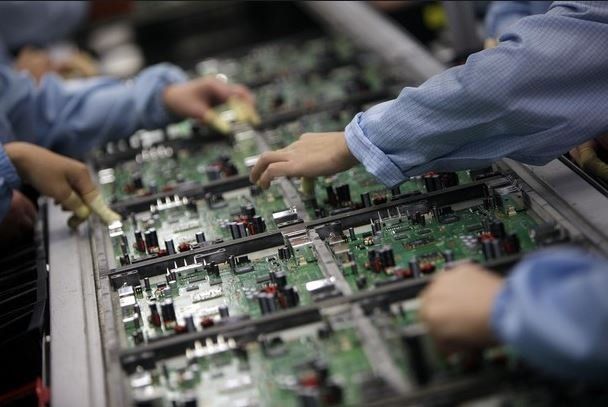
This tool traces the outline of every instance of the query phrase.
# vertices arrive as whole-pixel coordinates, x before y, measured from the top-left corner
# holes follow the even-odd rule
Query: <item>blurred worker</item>
[[[100,144],[129,136],[139,129],[160,128],[184,118],[193,118],[208,122],[216,118],[211,107],[234,97],[249,105],[253,104],[252,95],[243,86],[227,84],[217,79],[203,78],[187,81],[185,73],[176,67],[165,64],[148,68],[130,82],[123,82],[107,78],[92,79],[75,88],[68,87],[55,75],[46,75],[40,87],[36,87],[26,74],[19,74],[4,65],[0,67],[0,168],[0,233],[3,237],[19,235],[20,229],[31,224],[33,213],[31,204],[17,190],[22,181],[32,185],[41,193],[51,197],[68,209],[86,218],[88,209],[83,207],[83,203],[95,211],[93,199],[98,197],[84,165],[34,146],[38,145],[77,158]],[[7,215],[21,214],[22,220]]]
[[[385,184],[391,186],[428,171],[450,171],[484,167],[505,156],[530,164],[542,165],[583,142],[608,132],[606,113],[608,55],[605,51],[605,39],[608,35],[608,2],[554,2],[547,13],[520,19],[503,34],[497,47],[471,55],[465,64],[436,75],[417,88],[405,88],[397,99],[380,104],[356,116],[343,132],[306,134],[287,148],[263,154],[252,171],[251,180],[266,188],[272,179],[281,176],[300,176],[313,177],[332,174],[350,168],[359,162]],[[554,374],[605,380],[608,374],[608,304],[604,293],[608,286],[608,262],[563,249],[559,251],[541,251],[523,261],[504,283],[480,268],[470,267],[442,275],[423,297],[422,314],[431,332],[444,342],[452,341],[459,345],[481,345],[493,337],[509,345],[530,362]],[[476,320],[486,334],[478,340],[473,337],[475,332],[470,324],[462,327],[471,335],[463,335],[461,330],[442,329],[445,315],[440,312],[446,305],[454,309],[452,325]],[[458,295],[461,284],[466,284],[468,297]],[[457,298],[444,296],[450,290]]]
[[[0,64],[12,65],[18,70],[27,70],[37,82],[45,73],[54,71],[67,76],[72,76],[76,73],[80,76],[92,76],[97,73],[95,65],[90,57],[82,52],[71,52],[58,59],[52,57],[45,48],[52,44],[65,39],[84,23],[88,17],[90,10],[90,4],[86,1],[6,1],[0,3]]]

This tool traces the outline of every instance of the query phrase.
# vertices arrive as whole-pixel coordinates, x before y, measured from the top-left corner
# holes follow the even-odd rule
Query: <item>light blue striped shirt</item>
[[[433,170],[448,171],[484,167],[503,157],[508,157],[530,164],[544,164],[584,141],[608,132],[608,2],[554,2],[547,13],[504,22],[494,21],[496,30],[505,29],[498,47],[471,55],[464,65],[449,69],[416,88],[405,88],[397,99],[375,106],[366,112],[357,114],[345,130],[347,143],[352,153],[367,169],[387,185],[399,184],[411,176]],[[535,366],[560,376],[604,380],[608,378],[608,262],[571,250],[540,251],[521,262],[508,279],[495,304],[492,317],[492,327],[497,336]]]

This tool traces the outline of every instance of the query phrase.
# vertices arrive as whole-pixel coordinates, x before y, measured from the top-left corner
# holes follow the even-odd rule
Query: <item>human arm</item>
[[[143,128],[159,128],[185,117],[194,117],[203,121],[205,113],[212,106],[234,95],[253,102],[247,90],[237,85],[226,84],[215,79],[203,78],[187,81],[184,73],[178,68],[165,63],[146,69],[130,82],[124,82],[106,78],[89,79],[72,88],[53,75],[46,75],[40,87],[36,87],[26,75],[16,74],[6,67],[0,67],[0,131],[12,139],[17,139],[40,145],[66,155],[78,157],[101,143],[126,137]]]
[[[422,295],[421,317],[440,344],[448,344],[448,348],[465,348],[492,344],[497,340],[514,349],[516,353],[533,366],[557,376],[595,380],[608,378],[608,350],[605,339],[608,334],[608,301],[604,293],[608,285],[608,262],[575,249],[562,247],[542,250],[525,258],[511,273],[505,281],[476,265],[461,266],[438,276]]]

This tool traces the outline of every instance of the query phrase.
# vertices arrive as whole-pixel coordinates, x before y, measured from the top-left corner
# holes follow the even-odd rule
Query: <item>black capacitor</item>
[[[393,267],[395,266],[395,262],[393,250],[390,246],[385,246],[379,250],[379,254],[383,267],[387,268],[388,267]]]
[[[400,187],[399,185],[395,186],[396,187],[391,188],[391,196],[394,197],[399,196],[401,194]]]
[[[490,231],[493,237],[497,239],[503,239],[506,235],[505,226],[503,222],[499,220],[494,220],[490,225]]]
[[[140,174],[137,173],[133,175],[132,182],[135,189],[142,189],[144,188],[143,184],[143,180]]]
[[[237,239],[241,237],[240,232],[240,230],[236,222],[229,222],[227,225],[231,233],[231,235],[233,239]]]
[[[229,317],[229,310],[228,306],[224,305],[220,305],[218,308],[219,313],[221,318],[224,319]]]
[[[141,330],[137,330],[137,331],[132,333],[132,338],[135,344],[138,345],[143,343],[144,342],[144,338],[143,333]]]
[[[209,180],[209,181],[213,181],[218,180],[221,178],[221,171],[219,167],[215,165],[211,165],[207,167],[206,168],[206,174]]]
[[[167,253],[167,254],[171,255],[176,253],[176,251],[173,239],[167,239],[169,240],[165,240],[165,245]]]
[[[452,187],[458,185],[459,181],[457,173],[453,172],[442,172],[444,173],[440,173],[441,185],[442,188]]]
[[[139,230],[135,230],[134,234],[135,238],[135,241],[137,249],[143,251],[145,250],[145,243],[143,235],[141,231]]]
[[[344,184],[337,187],[336,188],[336,192],[338,200],[338,203],[342,205],[348,204],[352,201],[351,200],[350,188],[348,184]]]
[[[195,332],[196,330],[196,328],[192,314],[184,318],[187,332]]]
[[[195,236],[196,238],[196,242],[200,244],[201,243],[205,242],[206,240],[204,232],[200,231],[202,232],[197,232]]]
[[[218,264],[214,262],[211,262],[204,267],[208,275],[214,277],[219,277],[219,268]]]
[[[277,307],[273,295],[269,293],[262,292],[257,295],[259,306],[260,304],[261,313],[264,315],[272,313],[276,311]]]
[[[150,251],[150,248],[158,248],[159,246],[158,242],[158,238],[156,230],[153,228],[146,230],[145,235],[144,233],[146,246]]]
[[[433,174],[432,173],[431,178],[433,185],[434,191],[440,190],[444,188],[441,176],[438,174]]]
[[[269,278],[271,283],[274,284],[276,284],[276,271],[272,270],[267,274],[269,274]]]
[[[165,324],[175,322],[176,318],[174,306],[173,301],[169,299],[166,299],[161,305],[161,313],[163,321]]]
[[[160,327],[161,321],[160,314],[159,316],[158,308],[156,303],[150,303],[149,305],[150,315],[150,321],[154,326],[159,327]]]
[[[486,261],[488,261],[494,259],[494,252],[492,244],[492,241],[489,239],[485,239],[487,240],[482,240],[481,245],[482,243],[482,252]]]
[[[349,237],[350,240],[353,241],[357,240],[356,233],[355,234],[355,229],[351,227],[351,228],[348,229]]]
[[[144,280],[144,286],[146,291],[150,291],[151,289],[150,281],[148,277],[144,277],[143,282]]]
[[[247,231],[246,224],[243,222],[237,222],[238,232],[240,237],[246,237],[247,235]]]
[[[230,255],[228,258],[228,262],[230,266],[230,267],[233,271],[236,269],[237,263],[236,258],[234,255]]]
[[[284,260],[289,260],[291,257],[291,252],[289,248],[287,247],[282,247],[278,249],[278,255],[279,259]]]
[[[289,285],[285,285],[283,288],[282,292],[285,297],[285,299],[286,303],[289,308],[297,306],[299,303],[299,296],[297,292],[293,286]]]
[[[335,191],[333,187],[331,186],[327,186],[326,188],[327,200],[328,204],[334,207],[338,205],[338,199]]]
[[[442,253],[444,260],[447,263],[454,261],[454,252],[451,250],[444,250]]]
[[[492,253],[494,258],[499,258],[503,255],[502,251],[501,244],[500,240],[494,239],[491,240],[492,248]]]
[[[423,179],[427,192],[432,192],[436,190],[434,182],[431,174],[427,174],[423,176]]]
[[[367,283],[367,279],[365,276],[361,275],[356,280],[356,284],[358,289],[362,289],[366,287]]]
[[[371,264],[372,263],[375,261],[376,257],[378,257],[378,253],[376,249],[369,249],[367,255],[368,253],[368,260]]]
[[[415,215],[415,222],[413,223],[423,226],[425,226],[426,222],[425,218],[421,212],[416,212]]]
[[[505,254],[514,254],[519,253],[520,249],[520,242],[518,236],[515,234],[511,234],[507,236],[506,236],[504,240],[503,241],[503,249]]]
[[[256,234],[265,232],[266,228],[266,225],[264,220],[261,216],[257,215],[255,215],[254,217],[253,215],[251,222],[253,226],[254,233]]]
[[[417,330],[410,329],[406,328],[402,333],[401,340],[408,356],[408,360],[411,371],[417,384],[421,386],[426,384],[431,380],[432,373],[428,363],[423,343],[423,334]]]
[[[371,207],[372,205],[371,197],[369,192],[367,192],[360,195],[361,199],[361,203],[363,207]]]
[[[322,218],[327,216],[327,211],[324,209],[326,208],[315,208],[314,211],[316,220],[317,219]]]
[[[241,214],[245,216],[250,219],[254,217],[256,215],[256,211],[255,207],[251,204],[247,204],[249,205],[245,205],[241,206]]]
[[[415,277],[420,277],[421,273],[420,266],[418,261],[416,257],[412,257],[408,262],[411,274]]]
[[[285,272],[281,271],[275,273],[274,279],[274,283],[276,284],[279,289],[284,288],[287,284],[287,276]]]

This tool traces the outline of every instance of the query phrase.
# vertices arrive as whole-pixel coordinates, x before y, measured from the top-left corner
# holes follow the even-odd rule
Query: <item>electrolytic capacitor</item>
[[[168,256],[176,253],[175,247],[173,239],[167,239],[166,241],[165,239],[165,245]]]
[[[327,200],[328,204],[334,207],[338,205],[338,199],[335,191],[333,187],[331,186],[327,186],[326,188]]]
[[[149,322],[156,327],[160,327],[161,325],[161,320],[157,305],[156,303],[150,303],[149,306],[150,313]]]
[[[146,250],[146,243],[144,240],[143,234],[140,230],[136,230],[134,233],[135,239],[135,246],[137,250],[141,252],[145,252]]]
[[[241,214],[249,219],[254,218],[252,217],[256,215],[256,210],[254,206],[251,204],[247,204],[249,205],[245,205],[241,206]]]
[[[282,291],[285,298],[286,304],[289,308],[297,306],[299,303],[299,296],[297,292],[294,287],[290,285],[285,285],[287,286],[284,286]]]
[[[360,276],[356,279],[356,284],[358,289],[362,289],[366,287],[367,283],[367,279],[364,275]]]
[[[434,191],[440,190],[444,188],[441,177],[439,174],[434,174],[430,176],[433,184]]]
[[[247,231],[246,226],[244,222],[237,222],[237,225],[240,238],[241,237],[246,237],[247,235]]]
[[[492,248],[492,253],[494,258],[498,258],[502,257],[503,253],[502,254],[501,242],[497,239],[493,239],[491,240]]]
[[[503,239],[506,235],[505,226],[503,222],[499,220],[494,220],[490,225],[490,232],[494,238],[499,239]]]
[[[274,282],[277,286],[280,289],[286,286],[287,284],[287,276],[285,272],[281,271],[277,272],[276,271],[274,278]]]
[[[229,222],[227,225],[231,233],[231,235],[233,239],[237,239],[241,237],[240,233],[239,228],[236,222]]]
[[[427,358],[423,342],[423,334],[419,326],[413,325],[415,326],[407,327],[402,331],[401,340],[406,351],[411,371],[417,384],[422,386],[426,384],[430,381],[432,374]]]
[[[146,247],[149,253],[154,249],[158,249],[159,246],[157,233],[155,229],[151,228],[146,231],[144,235],[145,239]]]
[[[436,190],[433,178],[432,179],[432,174],[425,174],[423,177],[423,179],[426,191],[428,192],[432,192]]]
[[[262,233],[266,230],[266,226],[265,222],[261,216],[257,215],[256,215],[252,217],[251,222],[253,226],[254,235],[255,234]]]
[[[218,308],[219,313],[221,318],[224,319],[229,317],[229,310],[228,306],[224,305],[220,305]]]
[[[415,277],[420,277],[421,273],[420,266],[417,258],[415,257],[414,257],[409,260],[408,264],[410,269],[411,274]]]
[[[488,261],[494,259],[494,252],[491,239],[484,239],[481,241],[482,247],[482,252],[486,261]]]
[[[395,262],[393,250],[390,246],[385,246],[379,250],[379,254],[383,267],[387,268],[388,267],[393,267],[395,266]]]
[[[371,197],[369,192],[367,192],[360,195],[361,199],[361,203],[363,207],[371,207],[372,205]]]
[[[200,231],[202,232],[197,232],[195,236],[196,240],[196,242],[200,244],[201,243],[205,242],[206,240],[204,232]]]
[[[351,202],[350,188],[348,184],[344,184],[337,187],[336,186],[336,191],[338,202],[341,205],[345,205]]]
[[[289,260],[291,257],[291,252],[289,248],[287,247],[282,247],[278,249],[278,255],[279,259],[284,260]]]
[[[258,301],[261,311],[263,315],[269,314],[275,312],[277,308],[275,301],[274,295],[267,293],[263,292],[257,294]]]
[[[195,332],[196,330],[196,326],[192,315],[189,315],[184,318],[186,328],[187,332]]]
[[[205,171],[209,181],[213,181],[218,180],[221,178],[221,170],[218,166],[214,165],[207,166]]]
[[[444,250],[442,253],[444,260],[446,263],[454,261],[454,253],[453,251],[448,249],[449,250]]]
[[[148,277],[144,277],[143,282],[144,280],[144,286],[146,291],[151,291],[151,288],[150,281]]]
[[[232,271],[233,269],[233,272],[236,268],[237,264],[236,258],[234,255],[230,255],[228,258],[228,263]]]
[[[520,242],[518,236],[515,234],[510,234],[503,239],[502,245],[504,253],[509,255],[519,253],[520,249]]]
[[[165,325],[172,323],[174,323],[176,319],[175,311],[173,301],[169,299],[166,299],[161,305],[161,313],[163,321]]]
[[[396,187],[391,188],[391,196],[394,197],[395,197],[401,194],[400,187],[399,185],[395,186]]]

